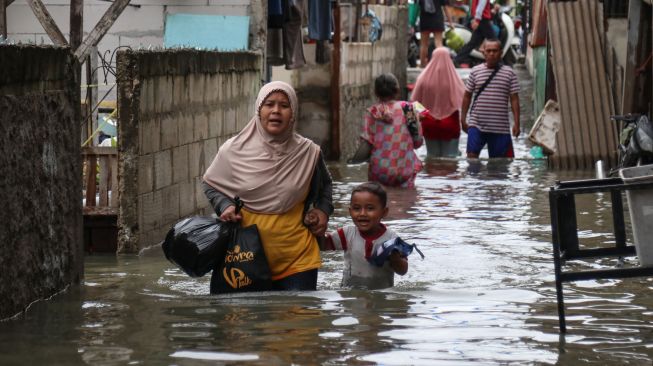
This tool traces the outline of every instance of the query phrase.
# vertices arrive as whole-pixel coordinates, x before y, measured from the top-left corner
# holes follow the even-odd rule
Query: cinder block
[[[222,123],[223,123],[221,136],[235,133],[237,130],[236,124],[237,112],[235,108],[226,108],[224,112],[224,117]]]
[[[208,166],[206,167],[203,152],[203,142],[196,142],[189,145],[189,177],[194,178],[202,175]]]
[[[218,84],[219,80],[218,74],[205,74],[206,82],[205,81],[204,99],[203,103],[206,105],[213,105],[218,102]]]
[[[154,189],[158,190],[168,186],[172,184],[172,171],[171,150],[164,150],[154,154]]]
[[[154,192],[145,194],[139,197],[139,217],[142,217],[142,222],[140,223],[141,231],[149,231],[159,226],[161,222],[161,216],[162,202],[161,191],[154,191]]]
[[[204,140],[203,144],[204,162],[204,166],[208,168],[213,160],[216,154],[217,154],[218,148],[217,139],[215,139],[211,138],[211,139]]]
[[[163,113],[167,111],[165,103],[166,99],[166,94],[167,92],[171,94],[171,90],[166,88],[167,84],[164,76],[154,76],[155,93],[156,113]]]
[[[230,100],[231,98],[230,93],[231,95],[231,89],[230,85],[231,77],[231,73],[220,73],[221,82],[220,93],[221,95],[220,100],[224,102]]]
[[[234,72],[231,77],[232,77],[231,86],[231,98],[237,98],[239,95],[239,88],[241,84],[240,75],[242,74]]]
[[[151,76],[151,93],[153,101],[150,111],[152,113],[158,114],[162,112],[162,99],[159,91],[162,87],[161,76]]]
[[[322,68],[317,67],[302,71],[299,75],[299,88],[310,87],[328,87],[330,84],[331,75],[330,70]]]
[[[160,128],[160,123],[158,118],[151,118],[140,122],[139,141],[139,152],[141,155],[154,153],[160,149],[160,139],[161,135]]]
[[[161,78],[164,82],[163,89],[159,90],[162,95],[163,99],[162,104],[162,111],[169,112],[167,111],[172,111],[176,110],[173,100],[174,77],[170,75],[166,75],[166,76]]]
[[[192,115],[193,127],[193,138],[192,142],[196,142],[208,138],[208,129],[209,131],[208,123],[208,119],[205,113],[201,112]]]
[[[139,195],[147,193],[152,192],[154,184],[154,177],[153,173],[154,169],[154,159],[152,154],[148,154],[146,155],[141,155],[138,160],[138,193]]]
[[[192,103],[203,104],[204,102],[204,97],[206,78],[206,74],[194,74],[192,79],[194,79],[194,86],[191,92],[192,98]]]
[[[189,169],[188,162],[188,155],[189,145],[181,145],[183,146],[176,147],[172,149],[172,184],[182,182],[188,179],[189,174],[188,173]]]
[[[175,115],[165,115],[161,120],[161,144],[160,149],[169,149],[176,146],[179,146],[178,131],[178,123],[177,119],[181,114],[177,114]]]
[[[190,215],[194,213],[196,205],[195,204],[195,179],[191,179],[184,182],[179,183],[179,205],[180,217],[185,217]]]
[[[172,149],[172,162],[173,180],[173,184],[181,182],[187,180],[189,176],[188,154],[189,150],[189,145],[181,145],[183,146],[176,147]]]
[[[201,178],[196,178],[193,185],[195,194],[195,205],[197,210],[201,210],[205,208],[210,206],[209,203],[208,199],[203,192],[201,184],[202,180]]]
[[[155,113],[155,104],[154,85],[153,81],[150,77],[141,82],[141,97],[145,97],[145,102],[144,109],[140,111],[143,114],[148,114]]]
[[[138,97],[138,103],[139,109],[138,111],[142,114],[146,114],[148,111],[148,99],[146,93],[147,89],[146,89],[143,81],[141,81],[141,82],[137,84],[138,92],[139,90]],[[137,94],[134,94],[134,98],[135,96]]]
[[[160,191],[161,193],[162,204],[161,208],[162,214],[162,223],[168,224],[174,222],[179,219],[180,215],[179,206],[179,195],[180,193],[179,186],[176,184],[165,188]]]
[[[204,138],[215,138],[222,134],[223,127],[222,122],[223,111],[219,105],[216,109],[209,112],[208,116],[204,115],[207,119],[207,122],[208,136]]]
[[[222,83],[224,82],[224,78],[223,74],[219,73],[218,73],[214,75],[215,80],[213,86],[216,89],[214,90],[216,99],[216,103],[220,103],[224,101],[225,100],[224,93],[222,89]]]
[[[182,145],[188,144],[194,141],[195,128],[194,123],[194,117],[191,113],[187,112],[180,112],[178,115],[178,128],[179,134],[178,138],[180,147]]]
[[[179,75],[175,75],[173,79],[172,84],[172,106],[176,109],[180,109],[185,103],[184,98],[183,100],[184,94],[184,77]]]
[[[174,220],[173,222],[169,223],[162,223],[162,226],[159,227],[150,232],[147,238],[147,242],[141,242],[141,248],[145,248],[151,246],[160,244],[165,238],[167,234],[170,229],[178,220]]]

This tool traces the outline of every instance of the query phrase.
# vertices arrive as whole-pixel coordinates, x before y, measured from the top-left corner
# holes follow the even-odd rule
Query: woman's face
[[[288,98],[285,93],[277,91],[272,93],[264,100],[259,113],[262,126],[268,134],[275,136],[281,135],[287,131],[290,127],[292,117],[292,109]]]

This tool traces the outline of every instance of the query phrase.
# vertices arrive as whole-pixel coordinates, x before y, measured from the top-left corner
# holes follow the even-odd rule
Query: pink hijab
[[[306,198],[313,173],[319,157],[320,147],[310,140],[295,133],[294,128],[298,112],[298,103],[294,88],[283,82],[275,81],[267,84],[262,87],[257,98],[255,108],[256,114],[240,133],[226,141],[220,148],[212,163],[203,176],[204,181],[228,197],[240,196],[246,208],[259,213],[274,214],[284,213]],[[271,93],[281,91],[289,97],[292,113],[290,126],[282,136],[273,136],[267,133],[261,124],[259,111],[264,101]]]
[[[426,67],[421,73],[417,79],[416,84],[411,96],[411,101],[418,101],[427,108],[432,116],[436,119],[442,119],[449,116],[461,108],[464,91],[464,84],[456,72],[453,62],[451,60],[448,49],[440,47],[433,51],[431,60]]]

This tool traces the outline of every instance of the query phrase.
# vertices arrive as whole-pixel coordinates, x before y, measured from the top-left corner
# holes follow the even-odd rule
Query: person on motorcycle
[[[470,12],[473,16],[471,23],[472,35],[470,40],[455,57],[454,62],[457,66],[470,63],[469,53],[482,44],[485,39],[489,39],[496,38],[496,33],[492,26],[492,7],[489,0],[472,0],[472,6]]]

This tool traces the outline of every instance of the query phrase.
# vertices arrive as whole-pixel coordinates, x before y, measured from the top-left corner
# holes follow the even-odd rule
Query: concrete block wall
[[[315,64],[316,44],[304,44],[303,48],[306,61],[306,65],[300,69],[286,70],[284,66],[276,66],[271,68],[271,80],[287,82],[295,88],[299,102],[299,118],[295,129],[301,135],[310,139],[321,146],[323,152],[328,155],[331,120],[331,63],[323,64]]]
[[[0,46],[0,137],[0,198],[3,208],[0,212],[0,242],[3,249],[0,253],[0,320],[21,312],[32,302],[50,297],[73,283],[78,283],[83,275],[82,204],[79,90],[76,86],[74,68],[75,63],[69,49],[46,46]]]
[[[137,49],[141,48],[145,49],[162,47],[166,15],[182,13],[239,16],[251,15],[251,6],[258,6],[259,0],[140,0],[133,1],[124,10],[98,45],[98,51],[106,57],[108,62],[112,52],[118,48],[127,46]],[[16,42],[39,44],[53,44],[45,32],[25,0],[16,0],[7,7],[7,18],[8,38]],[[70,20],[70,1],[64,0],[41,0],[64,35],[68,39]],[[111,5],[111,1],[97,0],[85,0],[84,5],[84,37],[88,36],[101,17]],[[113,74],[107,73],[107,85],[102,85],[99,89],[99,95],[104,95],[115,82]],[[110,93],[110,100],[115,100],[115,91]],[[100,73],[100,83],[104,82],[104,75]],[[85,84],[85,72],[82,76],[82,83]],[[256,39],[250,39],[250,43],[255,43]],[[255,38],[256,34],[252,34],[250,38]]]
[[[118,252],[135,252],[160,242],[173,224],[183,217],[196,214],[207,215],[213,213],[200,187],[201,177],[212,161],[221,144],[242,129],[254,113],[254,103],[261,84],[260,56],[254,53],[225,53],[191,50],[170,50],[166,51],[121,51],[118,55],[118,84],[120,200]]]
[[[373,44],[368,42],[354,43],[343,43],[342,54],[340,100],[340,137],[341,160],[345,160],[351,157],[357,148],[362,127],[365,109],[375,102],[373,87],[375,78],[381,74],[391,72],[398,78],[401,90],[405,89],[406,82],[407,54],[407,10],[405,6],[393,6],[369,5],[370,9],[374,11],[381,22],[383,31],[381,39]]]
[[[363,114],[366,108],[374,102],[373,85],[375,77],[385,72],[392,72],[397,76],[402,91],[406,86],[408,13],[405,6],[368,5],[381,20],[383,31],[381,40],[374,43],[366,42],[350,43],[342,42],[340,73],[340,145],[341,153],[340,160],[346,160],[351,156],[357,147],[361,130]],[[294,86],[298,94],[300,105],[300,120],[297,127],[298,132],[319,144],[328,157],[329,152],[332,115],[331,104],[331,64],[319,65],[314,63],[315,46],[311,44],[304,44],[304,51],[307,63],[303,68],[289,71],[281,67],[272,67],[272,80],[283,80]]]

